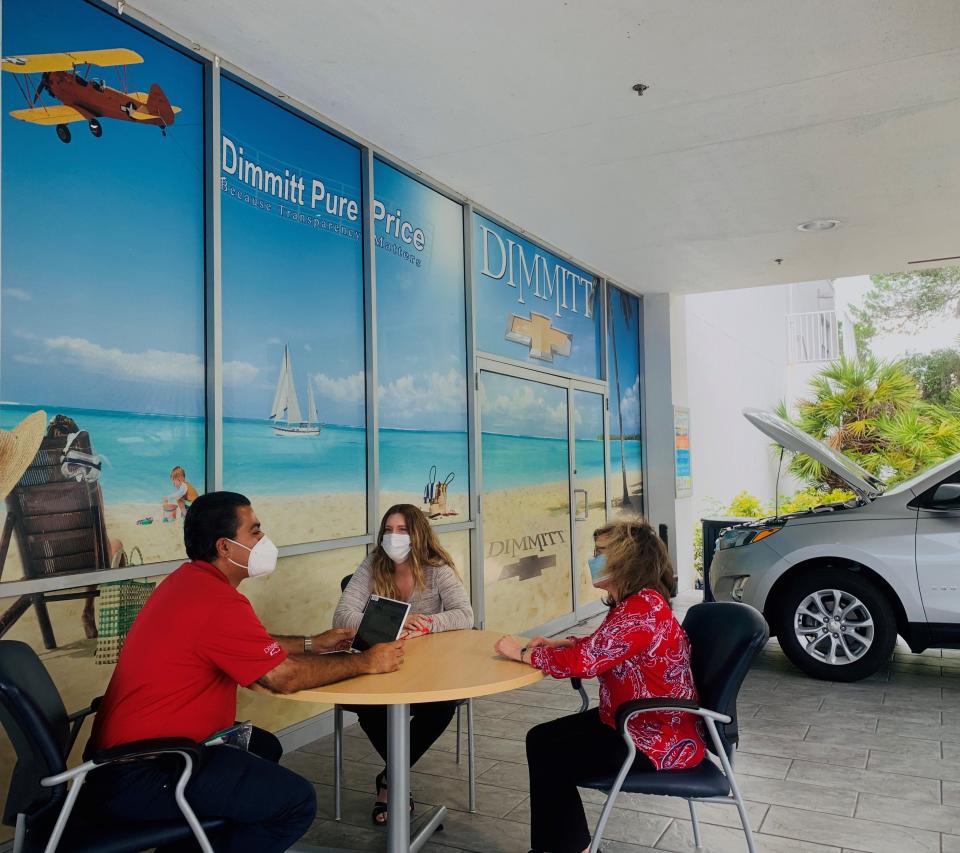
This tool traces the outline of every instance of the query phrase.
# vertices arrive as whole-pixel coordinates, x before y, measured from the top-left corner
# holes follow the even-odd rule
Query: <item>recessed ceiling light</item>
[[[840,221],[835,219],[815,219],[801,223],[797,226],[797,230],[804,232],[819,232],[833,229],[840,225]]]

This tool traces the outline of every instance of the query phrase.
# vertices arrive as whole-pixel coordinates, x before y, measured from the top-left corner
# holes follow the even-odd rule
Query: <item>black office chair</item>
[[[456,709],[456,763],[461,764],[461,710],[465,705],[467,709],[468,765],[468,808],[471,813],[476,813],[476,786],[473,711],[472,699],[458,701]],[[341,792],[343,769],[343,707],[335,704],[334,709],[334,819],[340,821],[342,805]],[[350,574],[341,579],[341,592],[345,591],[353,575]],[[585,697],[585,690],[580,693]]]
[[[690,608],[683,623],[692,648],[692,671],[701,702],[669,699],[640,699],[626,702],[617,709],[617,726],[628,747],[628,756],[615,777],[597,777],[577,782],[580,786],[609,792],[590,846],[590,853],[599,849],[604,829],[619,792],[682,797],[689,802],[696,851],[702,850],[700,829],[695,807],[696,802],[722,803],[737,806],[750,853],[755,853],[756,849],[745,806],[733,772],[735,748],[738,742],[736,699],[747,672],[768,638],[768,627],[761,614],[749,605],[726,602],[698,604]],[[707,756],[696,768],[668,771],[630,773],[637,750],[627,730],[628,722],[640,714],[664,710],[684,710],[702,717],[710,736]]]
[[[35,652],[25,642],[0,640],[0,720],[17,754],[2,822],[15,828],[14,853],[53,853],[59,846],[70,853],[133,853],[194,836],[204,853],[214,853],[205,832],[224,825],[223,820],[199,820],[186,801],[184,791],[200,755],[200,745],[186,739],[176,738],[141,741],[99,751],[81,764],[68,770],[65,763],[87,716],[95,713],[99,698],[81,711],[68,715],[55,685]],[[112,823],[81,814],[70,817],[86,776],[100,767],[119,761],[150,759],[163,754],[180,756],[185,764],[175,787],[175,798],[186,822]]]

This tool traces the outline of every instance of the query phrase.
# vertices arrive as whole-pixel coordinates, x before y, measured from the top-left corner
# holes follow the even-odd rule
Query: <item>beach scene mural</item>
[[[607,289],[608,319],[608,384],[611,403],[609,424],[611,464],[609,468],[608,485],[614,515],[643,515],[644,509],[641,440],[640,346],[642,317],[640,299],[610,284]]]
[[[418,505],[435,524],[468,520],[469,487],[466,393],[466,342],[463,235],[463,207],[378,159],[374,170],[377,291],[381,509],[402,501]]]
[[[541,625],[572,610],[569,481],[567,389],[483,370],[480,377],[479,402],[481,417],[481,458],[485,608],[485,626],[493,631],[516,632],[523,630],[523,625]],[[604,480],[602,450],[598,460],[600,483]]]
[[[534,368],[545,368],[592,378],[601,378],[600,288],[593,276],[509,230],[474,212],[473,221],[473,268],[477,321],[477,347],[479,351],[509,358]]]
[[[221,84],[221,177],[224,405],[223,446],[224,488],[244,493],[255,501],[263,527],[278,544],[292,544],[360,534],[366,531],[365,359],[359,149],[235,82],[225,78]]]
[[[569,476],[568,392],[565,388],[482,370],[480,380],[482,502],[484,525],[484,573],[487,624],[492,630],[519,631],[524,624],[540,624],[572,611]],[[577,577],[579,605],[599,598],[590,581],[585,559],[592,554],[592,531],[606,522],[606,495],[602,395],[575,389],[573,399],[575,487],[587,493],[578,495],[578,515],[588,508],[586,522],[578,522]],[[631,491],[640,492],[641,447],[639,439],[624,440],[625,462]],[[620,443],[611,441],[610,471],[621,471]]]
[[[2,282],[0,304],[0,427],[9,429],[31,412],[42,408],[50,419],[62,414],[62,454],[70,434],[82,434],[69,450],[90,456],[82,468],[73,467],[105,522],[106,533],[134,563],[176,559],[183,555],[180,506],[164,511],[177,489],[171,477],[174,468],[183,468],[187,481],[202,491],[205,479],[203,324],[204,249],[202,68],[199,63],[89,5],[65,0],[50,0],[39,19],[35,5],[23,0],[3,3],[2,147]],[[128,111],[88,121],[81,110],[123,95]],[[25,576],[20,547],[12,543],[0,576],[5,582]],[[68,572],[72,566],[66,557],[53,564],[28,564],[26,574]],[[36,124],[37,110],[55,109],[68,135],[51,124]],[[120,554],[104,553],[97,567],[108,567]],[[76,51],[77,65],[57,59]]]

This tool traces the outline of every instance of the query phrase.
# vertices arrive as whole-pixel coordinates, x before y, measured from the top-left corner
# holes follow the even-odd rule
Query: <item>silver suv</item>
[[[931,647],[960,648],[960,454],[886,491],[882,482],[859,465],[771,413],[750,409],[743,411],[749,421],[787,450],[808,454],[844,480],[857,497],[845,503],[823,505],[810,510],[753,521],[725,529],[718,538],[716,553],[710,567],[710,585],[717,600],[743,601],[761,610],[788,657],[802,670],[814,677],[837,681],[855,681],[871,675],[889,659],[899,633],[915,653]]]

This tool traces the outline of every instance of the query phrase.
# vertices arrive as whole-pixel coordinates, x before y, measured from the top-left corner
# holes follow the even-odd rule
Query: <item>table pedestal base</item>
[[[441,823],[447,811],[443,806],[437,807],[416,836],[411,839],[409,802],[410,794],[410,706],[406,704],[390,704],[387,710],[387,734],[388,740],[387,783],[391,808],[388,813],[388,853],[417,853]]]
[[[388,766],[387,787],[390,805],[387,826],[387,853],[417,853],[439,827],[447,814],[446,806],[436,806],[427,813],[428,817],[417,834],[411,838],[409,802],[410,790],[410,706],[406,704],[388,705],[387,712]],[[290,848],[290,853],[357,853],[343,849],[299,843]]]

